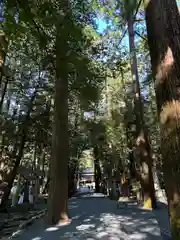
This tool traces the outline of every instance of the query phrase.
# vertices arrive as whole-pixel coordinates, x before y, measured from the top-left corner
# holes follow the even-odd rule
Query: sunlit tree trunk
[[[143,194],[144,207],[149,208],[156,207],[156,202],[154,186],[152,170],[152,162],[153,164],[151,153],[151,149],[149,141],[147,134],[147,131],[145,131],[145,127],[143,111],[143,104],[141,100],[141,94],[139,80],[137,62],[135,50],[134,38],[133,19],[131,15],[128,20],[129,45],[130,49],[131,67],[132,77],[134,88],[134,96],[135,94],[134,101],[135,108],[136,124],[136,143],[135,141],[137,155],[138,159],[136,160],[140,161],[140,180],[142,188]]]
[[[159,121],[161,130],[161,150],[162,156],[165,187],[167,195],[169,208],[170,221],[173,239],[177,240],[180,239],[180,18],[176,0],[145,0],[145,6],[146,20],[149,46],[152,66],[153,76],[155,80],[155,86]]]
[[[7,90],[8,84],[8,82],[9,80],[7,76],[6,78],[3,85],[4,85],[2,90],[0,102],[0,114],[2,112],[3,106],[4,101]]]

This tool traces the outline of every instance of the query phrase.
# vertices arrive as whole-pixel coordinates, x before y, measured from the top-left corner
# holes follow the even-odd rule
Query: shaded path
[[[163,238],[163,240],[170,240],[172,239],[171,236],[169,221],[168,213],[168,209],[166,204],[162,202],[158,202],[158,207],[159,205],[158,209],[153,210],[153,212],[158,223],[159,227],[161,230],[161,234]]]
[[[70,239],[74,240],[78,239],[83,240],[95,240],[99,239],[104,240],[137,240],[135,239],[142,240],[148,239],[157,240],[161,240],[158,224],[154,217],[152,212],[140,209],[134,204],[129,205],[127,209],[117,209],[115,201],[111,201],[105,198],[99,197],[95,197],[86,197],[78,199],[71,199],[69,203],[70,215],[72,219],[72,223],[66,226],[54,227],[49,227],[41,220],[36,221],[34,225],[30,226],[21,236],[16,239],[21,240],[42,240]]]

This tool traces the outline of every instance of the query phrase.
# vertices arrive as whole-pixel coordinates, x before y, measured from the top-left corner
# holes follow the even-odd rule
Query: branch
[[[134,22],[143,22],[145,20],[143,19],[135,19]]]
[[[142,36],[139,32],[135,31],[136,36],[137,35],[145,41],[147,42],[148,41],[146,37]]]
[[[28,12],[28,10],[24,5],[21,0],[16,0],[20,7],[25,11],[27,15],[29,15],[31,21],[35,27],[41,37],[42,35],[43,39],[44,37],[48,37],[48,36],[45,32],[43,28],[40,26],[38,26],[38,25],[34,19],[33,18],[32,14],[30,10]]]
[[[135,13],[133,17],[133,18],[135,22],[136,16],[137,14],[142,1],[143,0],[140,0],[137,6]],[[121,42],[125,36],[127,32],[128,28],[126,28],[120,39],[119,44],[120,46]],[[127,22],[126,21],[126,23],[127,23]]]

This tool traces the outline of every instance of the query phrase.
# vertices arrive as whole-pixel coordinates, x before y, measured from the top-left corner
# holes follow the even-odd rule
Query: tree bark
[[[50,177],[48,173],[47,179],[45,183],[42,187],[42,194],[47,194],[49,189]]]
[[[75,192],[75,177],[76,167],[69,167],[68,170],[68,198],[71,198]]]
[[[6,40],[6,35],[3,33],[1,33],[0,36],[0,87],[1,85],[3,73],[3,68],[4,64],[7,51],[8,46],[8,42]]]
[[[57,25],[56,48],[56,76],[55,85],[54,108],[54,116],[53,131],[52,154],[52,160],[50,166],[50,189],[49,193],[48,214],[48,220],[49,224],[56,224],[68,221],[68,172],[69,152],[68,121],[68,71],[67,67],[68,63],[67,61],[68,45],[68,32],[61,28],[62,23]],[[65,13],[69,10],[69,6],[64,6],[67,9],[63,9],[65,14],[64,22],[66,20],[68,23],[70,15]],[[61,35],[63,31],[63,40]]]
[[[136,122],[136,139],[135,144],[137,155],[138,161],[140,161],[140,180],[143,193],[143,195],[144,207],[148,208],[152,208],[156,207],[156,202],[154,184],[153,178],[152,167],[153,161],[151,155],[151,149],[149,141],[145,127],[143,111],[143,104],[141,98],[141,94],[139,80],[136,55],[135,49],[134,38],[133,20],[132,16],[129,16],[128,25],[129,41],[131,60],[131,67],[132,77],[134,88],[134,95],[135,95],[134,99]]]
[[[156,93],[158,114],[161,131],[161,150],[162,156],[164,177],[166,194],[167,194],[169,211],[171,230],[173,239],[180,239],[180,18],[176,0],[145,0],[145,9],[147,29],[152,68],[153,76],[155,83],[155,89]]]
[[[57,73],[55,87],[54,125],[53,126],[53,141],[52,156],[50,180],[50,184],[48,216],[48,220],[50,224],[56,224],[60,222],[68,219],[68,82],[67,77],[64,79],[59,76],[59,69],[57,69]],[[59,63],[57,67],[59,67]]]
[[[128,123],[125,124],[126,136],[127,142],[127,146],[130,151],[129,152],[129,163],[130,161],[129,167],[131,179],[136,178],[135,160],[134,158],[133,151],[132,141],[132,137],[131,135],[133,134],[130,134],[130,128]]]
[[[99,150],[97,144],[94,148],[94,160],[95,176],[95,192],[98,193],[100,192],[100,187],[101,175],[101,171],[99,161]]]
[[[4,83],[4,88],[3,88],[0,102],[0,114],[2,112],[4,100],[7,90],[9,79],[7,76],[6,79]]]

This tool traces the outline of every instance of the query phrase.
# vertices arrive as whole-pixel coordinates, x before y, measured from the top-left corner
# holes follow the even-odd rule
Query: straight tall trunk
[[[127,111],[125,112],[124,117],[124,123],[126,134],[127,146],[130,151],[129,154],[129,160],[130,164],[129,168],[130,172],[131,180],[134,178],[138,178],[136,180],[140,181],[138,180],[140,179],[136,176],[135,159],[133,153],[133,147],[132,136],[133,138],[131,131],[131,124],[135,122],[133,121],[132,116],[132,103],[131,101],[129,105],[129,102],[128,93],[125,98],[125,103]],[[127,92],[126,87],[124,80],[124,75],[122,67],[120,70],[121,74],[121,78],[124,91],[125,94]],[[129,114],[131,117],[131,119],[129,119]]]
[[[125,127],[126,131],[126,136],[128,149],[130,150],[129,155],[129,157],[130,167],[129,167],[131,179],[136,178],[136,172],[135,165],[135,161],[133,153],[132,138],[131,134],[130,133],[130,128],[128,123]]]
[[[41,152],[40,151],[39,164],[39,170],[41,171],[41,175],[39,181],[39,193],[42,193],[44,188],[44,186],[47,181],[47,177],[45,169],[45,163],[46,147],[45,148],[44,143],[41,143],[39,147]]]
[[[37,155],[37,144],[36,139],[34,143],[33,156],[32,162],[33,164],[33,169],[36,176],[35,183],[32,187],[33,200],[33,204],[35,202],[37,202],[39,194],[40,188],[40,178],[39,174],[41,169],[40,168],[40,160],[38,156]]]
[[[61,71],[61,68],[56,70],[57,72],[55,86],[55,91],[54,114],[53,137],[52,159],[50,167],[51,168],[50,181],[49,203],[48,216],[48,220],[50,224],[56,224],[60,222],[68,219],[68,82],[67,77],[63,78],[62,76],[59,76],[59,70]],[[59,68],[59,62],[58,64],[57,68]],[[62,71],[65,71],[64,68]]]
[[[173,239],[178,240],[180,239],[180,18],[176,0],[145,0],[145,9],[147,29],[148,38],[152,67],[153,77],[155,81],[155,87],[157,102],[158,115],[160,124],[161,136],[161,149],[163,165],[164,178],[169,210],[171,229]]]
[[[101,172],[99,158],[99,150],[98,146],[95,146],[94,149],[94,162],[95,178],[95,192],[99,193],[100,191],[100,186],[101,176]]]
[[[145,132],[145,127],[143,111],[143,104],[141,98],[141,94],[139,80],[137,62],[135,49],[134,38],[133,20],[132,16],[130,16],[128,22],[129,43],[131,60],[131,67],[132,77],[134,88],[134,96],[135,94],[134,101],[135,108],[136,124],[136,142],[135,142],[138,161],[140,161],[140,180],[142,188],[143,194],[144,207],[149,208],[156,207],[156,202],[154,186],[152,170],[152,165],[153,161],[152,161],[150,144],[148,139],[147,132],[146,130]]]
[[[0,114],[2,112],[3,106],[4,101],[7,90],[9,80],[7,76],[6,79],[4,83],[4,86],[2,90],[0,104]]]
[[[0,87],[1,85],[3,73],[3,68],[4,64],[7,51],[8,46],[8,42],[6,41],[6,37],[5,33],[0,33]]]
[[[49,193],[48,216],[48,222],[51,224],[56,224],[66,222],[68,221],[68,173],[69,151],[68,121],[68,68],[67,70],[68,62],[67,56],[68,52],[68,32],[61,28],[62,22],[58,25],[57,23],[56,50],[56,76],[55,85],[54,108],[53,136],[52,143],[52,158],[50,166],[50,186]],[[68,23],[70,17],[67,12],[69,8],[67,1],[64,1],[64,9],[66,24]]]
[[[71,198],[75,192],[75,177],[76,167],[69,167],[68,170],[68,198]]]

